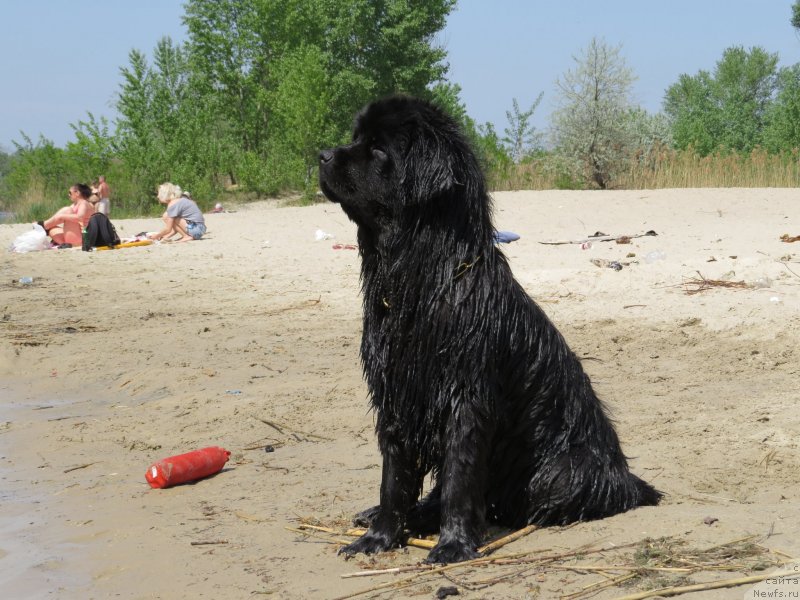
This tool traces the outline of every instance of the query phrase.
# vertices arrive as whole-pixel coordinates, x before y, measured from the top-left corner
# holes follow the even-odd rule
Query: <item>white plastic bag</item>
[[[10,246],[9,251],[17,253],[23,253],[44,250],[49,248],[49,242],[44,228],[37,223],[35,223],[32,230],[19,235]]]

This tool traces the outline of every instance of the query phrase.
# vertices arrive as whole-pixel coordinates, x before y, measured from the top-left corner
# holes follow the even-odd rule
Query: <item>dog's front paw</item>
[[[377,505],[357,513],[353,518],[353,524],[358,527],[362,527],[366,528],[370,527],[380,511],[380,505]]]
[[[430,552],[424,562],[430,564],[441,564],[461,562],[481,557],[481,555],[472,545],[456,540],[443,541],[445,542],[440,541]]]
[[[369,531],[354,542],[339,549],[338,554],[343,554],[347,557],[353,556],[359,553],[370,554],[374,554],[386,551],[398,546],[397,541],[388,536],[377,534]]]

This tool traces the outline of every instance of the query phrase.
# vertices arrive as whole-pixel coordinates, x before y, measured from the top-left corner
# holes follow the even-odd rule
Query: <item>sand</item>
[[[357,570],[415,565],[427,554],[418,548],[344,561],[335,544],[288,530],[307,520],[342,528],[355,512],[377,503],[381,464],[358,357],[360,334],[359,259],[357,251],[336,245],[356,244],[355,228],[336,205],[326,203],[302,208],[262,202],[207,216],[209,232],[203,241],[88,253],[73,249],[3,255],[0,265],[0,587],[5,598],[331,598],[356,593],[403,576],[342,577]],[[503,246],[518,280],[554,321],[579,356],[613,415],[633,470],[665,492],[664,504],[577,526],[536,531],[497,553],[608,548],[666,535],[699,549],[756,534],[767,548],[800,557],[800,413],[797,409],[800,335],[800,243],[783,243],[779,237],[800,232],[796,189],[705,189],[693,190],[498,193],[494,195],[496,228],[519,233],[521,240]],[[604,579],[600,573],[529,569],[478,590],[464,582],[500,577],[509,567],[475,568],[424,578],[404,590],[361,594],[373,598],[433,598],[441,586],[456,586],[463,598],[554,598]],[[143,473],[157,459],[215,444],[233,452],[225,471],[203,481],[166,490],[150,490]],[[658,235],[632,238],[630,245],[595,241],[590,247],[540,242],[579,241],[594,233],[634,236],[651,230]],[[113,220],[122,237],[158,228],[156,219]],[[696,289],[699,278],[747,283],[751,287]],[[0,247],[6,248],[28,225],[2,225]],[[743,598],[743,587],[702,593],[703,598]],[[636,586],[608,588],[594,597],[611,598],[639,590]],[[692,575],[693,582],[733,577],[743,571]],[[591,259],[620,262],[621,271],[595,265]],[[317,229],[334,237],[317,241]],[[622,555],[603,554],[606,564]]]

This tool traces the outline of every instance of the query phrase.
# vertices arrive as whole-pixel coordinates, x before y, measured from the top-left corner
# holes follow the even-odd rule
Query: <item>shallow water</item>
[[[91,583],[88,571],[80,566],[86,551],[80,545],[66,541],[70,532],[56,519],[58,500],[54,495],[41,493],[30,483],[38,477],[35,464],[38,459],[25,444],[20,428],[27,422],[52,418],[50,409],[31,410],[35,407],[49,406],[63,408],[71,406],[71,402],[41,401],[28,395],[18,387],[3,382],[0,386],[0,588],[3,597],[18,600],[65,597],[67,591],[87,590]]]

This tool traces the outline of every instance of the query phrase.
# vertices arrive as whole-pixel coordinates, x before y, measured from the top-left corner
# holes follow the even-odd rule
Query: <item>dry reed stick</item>
[[[338,531],[334,529],[306,524],[302,524],[298,527],[301,529],[310,529],[327,533],[359,537],[365,534],[367,530],[362,528],[353,528],[342,531]],[[427,549],[431,549],[436,545],[435,541],[416,538],[408,538],[406,545]]]
[[[342,578],[348,578],[363,577],[388,574],[397,574],[405,572],[420,571],[425,571],[433,569],[434,567],[430,565],[413,565],[409,566],[361,571],[339,575]]]
[[[463,565],[463,563],[454,563],[454,564],[435,567],[423,573],[418,573],[407,578],[382,584],[350,594],[334,598],[333,600],[346,600],[366,594],[390,588],[397,589],[401,589],[414,584],[420,575],[435,574]]]
[[[445,565],[441,567],[435,567],[394,582],[389,582],[347,595],[338,597],[332,600],[345,600],[366,594],[390,588],[401,589],[415,584],[418,578],[428,575],[436,574],[453,569],[464,568],[493,564],[525,564],[533,562],[549,562],[578,555],[582,555],[614,550],[636,545],[640,542],[633,542],[610,548],[598,548],[590,549],[588,545],[583,546],[576,550],[564,553],[532,558],[531,555],[540,553],[542,550],[515,553],[498,557],[483,557],[467,561]]]
[[[284,425],[279,425],[274,422],[252,414],[253,418],[273,428],[283,435],[288,435],[283,429],[291,429]],[[332,441],[334,439],[323,436],[298,430],[291,430],[291,433],[319,439],[325,441]]]
[[[477,549],[480,554],[490,554],[496,550],[516,540],[521,538],[540,528],[536,525],[529,525],[523,528],[505,536],[495,540]]]
[[[349,542],[345,540],[337,539],[333,539],[318,534],[312,531],[308,531],[307,529],[302,529],[287,527],[285,527],[286,530],[305,536],[309,537],[313,537],[332,544],[347,545]]]
[[[194,546],[211,545],[226,544],[230,543],[226,540],[212,540],[210,541],[196,541],[190,542],[190,545]]]
[[[707,583],[673,587],[656,589],[617,598],[616,600],[641,600],[657,596],[663,596],[667,597],[681,595],[687,593],[745,585],[751,583],[757,583],[770,578],[797,578],[799,574],[795,571],[787,571],[779,573],[772,573],[746,577],[721,580]]]
[[[98,463],[100,461],[96,461],[94,462],[88,463],[69,468],[64,470],[63,473],[68,473],[77,470],[83,469]]]
[[[637,573],[629,573],[609,580],[599,581],[583,588],[580,591],[565,595],[561,597],[561,600],[576,600],[583,596],[596,593],[604,589],[618,585],[637,576]]]
[[[696,567],[659,567],[620,565],[550,565],[549,568],[565,570],[588,571],[649,571],[664,572],[687,573],[695,572],[706,567],[699,565]]]

